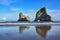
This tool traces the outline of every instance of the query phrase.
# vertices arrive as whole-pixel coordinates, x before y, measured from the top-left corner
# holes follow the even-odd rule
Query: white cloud
[[[53,9],[51,10],[52,9],[47,9],[47,12],[50,16],[51,14],[52,19],[55,21],[60,21],[60,10]]]
[[[6,21],[17,21],[18,19],[19,14],[15,13],[9,13],[7,14],[0,14],[0,18],[1,20],[5,20],[6,18]]]
[[[20,8],[13,7],[12,9],[11,7],[11,11],[20,11],[22,9]]]
[[[14,3],[18,1],[19,0],[0,0],[0,4],[7,5],[11,5],[9,4]]]
[[[7,18],[6,17],[2,17],[2,20],[6,21]]]
[[[47,11],[51,13],[51,12],[58,13],[60,12],[60,10],[52,9],[47,9]]]

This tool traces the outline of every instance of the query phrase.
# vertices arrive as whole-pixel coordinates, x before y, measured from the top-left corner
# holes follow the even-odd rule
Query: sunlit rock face
[[[46,9],[44,6],[43,8],[41,8],[36,14],[36,16],[35,21],[41,22],[39,21],[51,21],[51,16],[47,14]]]
[[[22,21],[26,22],[30,22],[30,17],[28,16],[23,15],[23,13],[19,13],[19,20],[17,21],[24,22]]]

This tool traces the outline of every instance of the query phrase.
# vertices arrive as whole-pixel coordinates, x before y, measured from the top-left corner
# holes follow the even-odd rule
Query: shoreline
[[[13,22],[9,22],[5,23],[0,23],[0,26],[27,26],[25,25],[30,26],[34,26],[45,25],[51,26],[52,25],[56,25],[54,26],[59,25],[60,25],[60,22],[30,22],[32,23],[28,22],[23,22],[19,23],[21,22],[17,22],[11,23]]]

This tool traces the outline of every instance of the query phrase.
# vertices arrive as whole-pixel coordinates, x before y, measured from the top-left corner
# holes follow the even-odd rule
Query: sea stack
[[[43,8],[42,8],[36,13],[36,17],[34,21],[37,22],[42,22],[40,21],[45,22],[51,22],[52,20],[51,21],[51,16],[47,14],[46,9],[44,6]]]
[[[19,20],[17,21],[22,22],[30,22],[30,17],[29,16],[25,16],[22,12],[20,13],[19,14]]]

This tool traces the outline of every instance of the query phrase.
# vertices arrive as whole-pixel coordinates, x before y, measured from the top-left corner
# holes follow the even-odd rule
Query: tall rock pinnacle
[[[52,21],[51,18],[51,16],[47,14],[46,9],[45,7],[41,8],[36,14],[35,22],[36,21],[38,22],[43,21]]]

